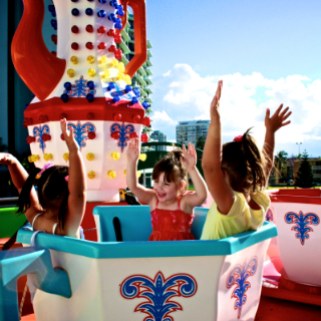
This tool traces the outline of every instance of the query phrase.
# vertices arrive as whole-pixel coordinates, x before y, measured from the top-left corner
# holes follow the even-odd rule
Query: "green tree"
[[[298,171],[295,181],[295,185],[299,187],[306,188],[312,187],[313,185],[313,175],[311,166],[308,160],[308,155],[306,151],[304,151],[302,155],[302,158]]]
[[[288,176],[287,163],[288,153],[284,151],[279,151],[275,156],[274,164],[275,170],[275,176],[279,177],[279,181],[281,182],[285,182],[288,180]]]

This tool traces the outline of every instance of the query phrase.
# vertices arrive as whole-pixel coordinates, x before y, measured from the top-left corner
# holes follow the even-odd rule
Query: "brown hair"
[[[244,193],[247,192],[254,192],[265,187],[267,178],[264,169],[267,156],[261,153],[254,139],[250,134],[250,128],[244,134],[233,141],[223,145],[222,160],[221,167],[228,175],[231,186],[233,190]]]
[[[24,212],[31,206],[30,201],[30,192],[33,186],[34,186],[37,192],[39,200],[40,205],[45,209],[51,206],[54,201],[58,198],[62,200],[59,210],[58,215],[58,222],[63,229],[67,209],[68,197],[69,195],[68,182],[66,178],[69,170],[67,166],[52,166],[42,172],[37,168],[30,173],[20,193],[18,203],[18,212]]]
[[[183,167],[181,161],[182,157],[182,150],[177,149],[170,152],[156,163],[153,170],[152,176],[153,180],[158,179],[161,173],[164,173],[164,178],[166,182],[173,182],[177,183],[183,180],[187,181],[187,172]]]

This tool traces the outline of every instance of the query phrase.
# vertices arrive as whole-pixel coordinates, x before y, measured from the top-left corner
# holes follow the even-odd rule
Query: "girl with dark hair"
[[[152,175],[154,184],[152,189],[146,188],[138,183],[136,172],[140,149],[139,139],[135,138],[130,140],[127,152],[127,171],[126,175],[128,187],[137,197],[141,203],[149,205],[151,209],[152,229],[153,229],[149,239],[154,241],[167,240],[179,240],[194,239],[191,229],[193,218],[193,210],[195,206],[200,206],[205,200],[207,196],[207,191],[205,183],[196,166],[197,158],[196,152],[193,145],[189,144],[187,148],[183,145],[182,150],[175,150],[169,153],[163,158],[155,164]],[[186,192],[188,174],[194,186],[194,191]]]
[[[19,202],[18,200],[19,211],[25,214],[33,229],[60,235],[68,235],[80,238],[80,225],[85,211],[86,197],[85,192],[86,188],[84,176],[84,166],[81,154],[77,143],[74,138],[72,131],[67,128],[66,120],[62,119],[60,122],[62,134],[69,151],[69,167],[63,166],[46,165],[42,170],[36,169],[29,175],[22,165],[13,155],[6,153],[0,153],[0,164],[7,165],[13,182],[19,193]]]
[[[210,107],[210,116],[211,120],[204,148],[202,163],[205,179],[214,202],[208,213],[202,234],[201,239],[219,239],[249,230],[254,230],[261,226],[270,203],[269,196],[265,191],[273,164],[273,156],[275,141],[275,132],[282,127],[290,124],[289,118],[291,114],[289,107],[283,108],[283,103],[278,107],[274,114],[270,117],[270,110],[266,109],[265,122],[266,131],[263,151],[260,151],[254,139],[248,129],[243,135],[235,137],[233,141],[222,145],[221,140],[221,126],[219,104],[223,82],[219,81],[218,86]]]

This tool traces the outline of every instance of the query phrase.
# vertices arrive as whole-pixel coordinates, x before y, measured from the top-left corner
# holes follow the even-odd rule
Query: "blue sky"
[[[309,156],[320,157],[321,151],[321,0],[294,1],[288,0],[262,0],[258,1],[242,0],[211,0],[195,1],[173,0],[147,0],[147,36],[152,45],[153,103],[151,116],[153,129],[158,129],[165,133],[169,140],[175,140],[175,127],[179,120],[209,119],[209,106],[218,79],[223,79],[224,85],[221,106],[223,129],[223,140],[227,141],[242,133],[248,128],[254,126],[253,133],[261,143],[264,133],[264,115],[267,107],[274,111],[280,103],[291,106],[293,112],[291,125],[277,132],[275,151],[285,150],[291,156],[306,150]]]

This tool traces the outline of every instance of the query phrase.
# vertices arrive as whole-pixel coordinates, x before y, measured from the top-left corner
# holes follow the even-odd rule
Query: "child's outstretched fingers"
[[[188,144],[188,149],[189,153],[195,157],[197,157],[195,146],[191,143]]]
[[[292,113],[289,107],[284,108],[282,103],[277,109],[271,117],[270,114],[270,109],[266,109],[265,123],[266,127],[273,131],[274,132],[278,130],[278,129],[287,125],[291,123],[292,122],[288,119]]]
[[[216,92],[212,100],[211,105],[211,111],[217,110],[218,109],[221,96],[222,87],[223,85],[223,81],[221,80],[219,80],[217,87]]]
[[[60,120],[60,125],[63,136],[69,150],[74,149],[78,150],[78,144],[74,137],[72,128],[68,128],[67,124],[67,120],[64,118]]]
[[[193,168],[196,164],[197,158],[194,146],[193,144],[189,143],[187,149],[185,145],[182,146],[182,154],[183,156],[182,163],[185,167],[188,170]]]
[[[138,158],[140,153],[139,146],[139,140],[136,136],[136,138],[133,138],[128,141],[127,155],[127,159],[136,161]]]
[[[67,127],[67,122],[65,118],[64,118],[60,120],[60,123],[61,131],[65,140],[66,141],[67,141],[69,137],[70,139],[70,132]]]

